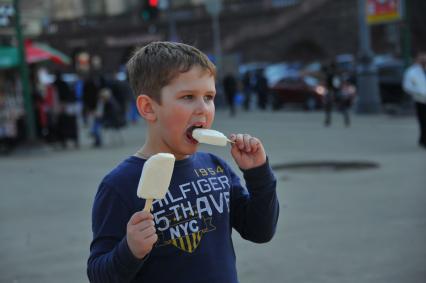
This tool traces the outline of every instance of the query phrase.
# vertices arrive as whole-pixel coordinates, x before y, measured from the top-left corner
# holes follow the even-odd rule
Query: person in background
[[[64,81],[62,77],[62,73],[58,71],[56,74],[56,78],[53,84],[57,93],[57,96],[59,100],[59,113],[57,119],[57,131],[58,139],[63,148],[66,148],[68,139],[71,139],[74,143],[75,148],[79,147],[78,127],[77,122],[77,106],[76,97],[74,93],[71,89],[69,85]]]
[[[88,123],[87,118],[87,116],[83,115],[83,96],[84,80],[80,74],[78,77],[78,78],[74,84],[73,89],[74,89],[74,93],[77,101],[77,115],[80,120],[81,117],[84,126],[87,127]]]
[[[98,100],[98,94],[100,87],[100,85],[99,80],[96,79],[94,75],[91,74],[84,80],[82,90],[83,113],[83,120],[90,121],[96,109],[97,104]]]
[[[83,114],[84,120],[88,121],[87,125],[90,127],[90,134],[93,139],[93,147],[101,147],[101,142],[100,135],[101,125],[97,116],[97,112],[99,112],[98,102],[99,98],[99,93],[101,88],[101,84],[100,80],[95,75],[91,74],[84,80],[83,91]]]
[[[258,108],[262,110],[266,110],[267,103],[268,97],[268,82],[267,78],[263,75],[263,70],[258,70],[256,73],[256,83],[255,87],[257,94],[258,97],[257,102]]]
[[[410,95],[413,99],[415,103],[416,111],[420,130],[419,145],[425,149],[426,149],[426,52],[420,52],[417,56],[415,63],[412,65],[405,71],[403,81],[403,87],[404,91]]]
[[[109,88],[104,88],[100,90],[98,106],[99,108],[97,113],[97,117],[102,125],[102,128],[110,129],[114,129],[116,130],[121,128],[125,126],[125,121],[122,116],[122,112],[121,107],[117,100],[115,98],[112,92]]]
[[[127,82],[118,80],[115,76],[108,83],[112,93],[112,95],[116,103],[118,103],[117,115],[116,119],[120,121],[120,127],[126,126],[127,122],[127,114],[129,110],[130,106],[130,101],[134,100],[133,95],[132,97],[131,89]]]
[[[252,76],[250,71],[246,71],[243,76],[242,81],[243,90],[244,98],[244,110],[249,112],[250,108],[251,96],[253,91]]]
[[[344,80],[342,75],[339,71],[334,60],[329,65],[324,68],[325,80],[327,91],[324,100],[325,119],[324,124],[327,127],[331,125],[332,121],[332,112],[335,106],[342,113],[344,120],[345,126],[348,127],[350,126],[349,108],[351,104],[351,100],[353,96],[354,89],[348,81]]]
[[[230,114],[231,116],[235,116],[236,112],[235,105],[235,98],[237,90],[237,82],[234,76],[230,73],[229,73],[224,77],[223,81],[223,85],[224,91],[230,110]]]

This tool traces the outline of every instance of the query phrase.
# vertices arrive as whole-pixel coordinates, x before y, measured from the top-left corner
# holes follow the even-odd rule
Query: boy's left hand
[[[266,154],[262,144],[260,140],[247,134],[231,134],[230,140],[236,143],[232,144],[231,153],[233,157],[237,164],[240,168],[245,170],[257,167],[263,165],[266,161]]]

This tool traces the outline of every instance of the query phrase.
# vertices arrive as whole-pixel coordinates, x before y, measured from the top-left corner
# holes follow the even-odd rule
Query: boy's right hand
[[[129,221],[127,225],[127,230],[126,237],[128,246],[130,250],[136,258],[141,259],[145,257],[152,249],[153,245],[155,244],[158,239],[158,237],[156,233],[155,224],[153,220],[154,218],[152,214],[144,211],[140,211],[133,214]]]

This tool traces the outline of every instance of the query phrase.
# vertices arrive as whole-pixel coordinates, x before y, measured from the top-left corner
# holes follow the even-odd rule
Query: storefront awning
[[[71,60],[68,56],[61,52],[46,44],[39,43],[25,42],[26,60],[28,64],[36,63],[44,61],[51,61],[57,64],[61,64],[66,65],[70,64]],[[0,47],[0,69],[4,69],[11,68],[15,67],[19,65],[19,59],[18,52],[17,48],[13,47]]]
[[[71,60],[68,56],[56,49],[46,44],[38,43],[26,42],[25,46],[26,52],[26,60],[28,64],[44,61],[51,61],[58,64],[62,64],[66,65],[70,64]]]

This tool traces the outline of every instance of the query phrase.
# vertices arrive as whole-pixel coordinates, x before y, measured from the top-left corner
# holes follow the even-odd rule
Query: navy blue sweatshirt
[[[224,161],[214,155],[206,153],[197,153],[184,160],[176,161],[169,190],[164,199],[154,201],[152,211],[159,239],[148,256],[141,260],[134,257],[126,242],[126,225],[133,214],[143,209],[145,201],[136,196],[138,183],[145,160],[132,156],[125,160],[104,178],[100,185],[93,204],[92,218],[93,240],[91,244],[87,271],[90,281],[102,283],[149,282],[164,283],[168,282],[191,283],[237,283],[236,260],[231,235],[233,227],[243,238],[258,243],[268,242],[275,233],[279,210],[279,206],[276,194],[276,180],[268,163],[256,168],[243,171],[247,189],[242,186],[238,177]]]

